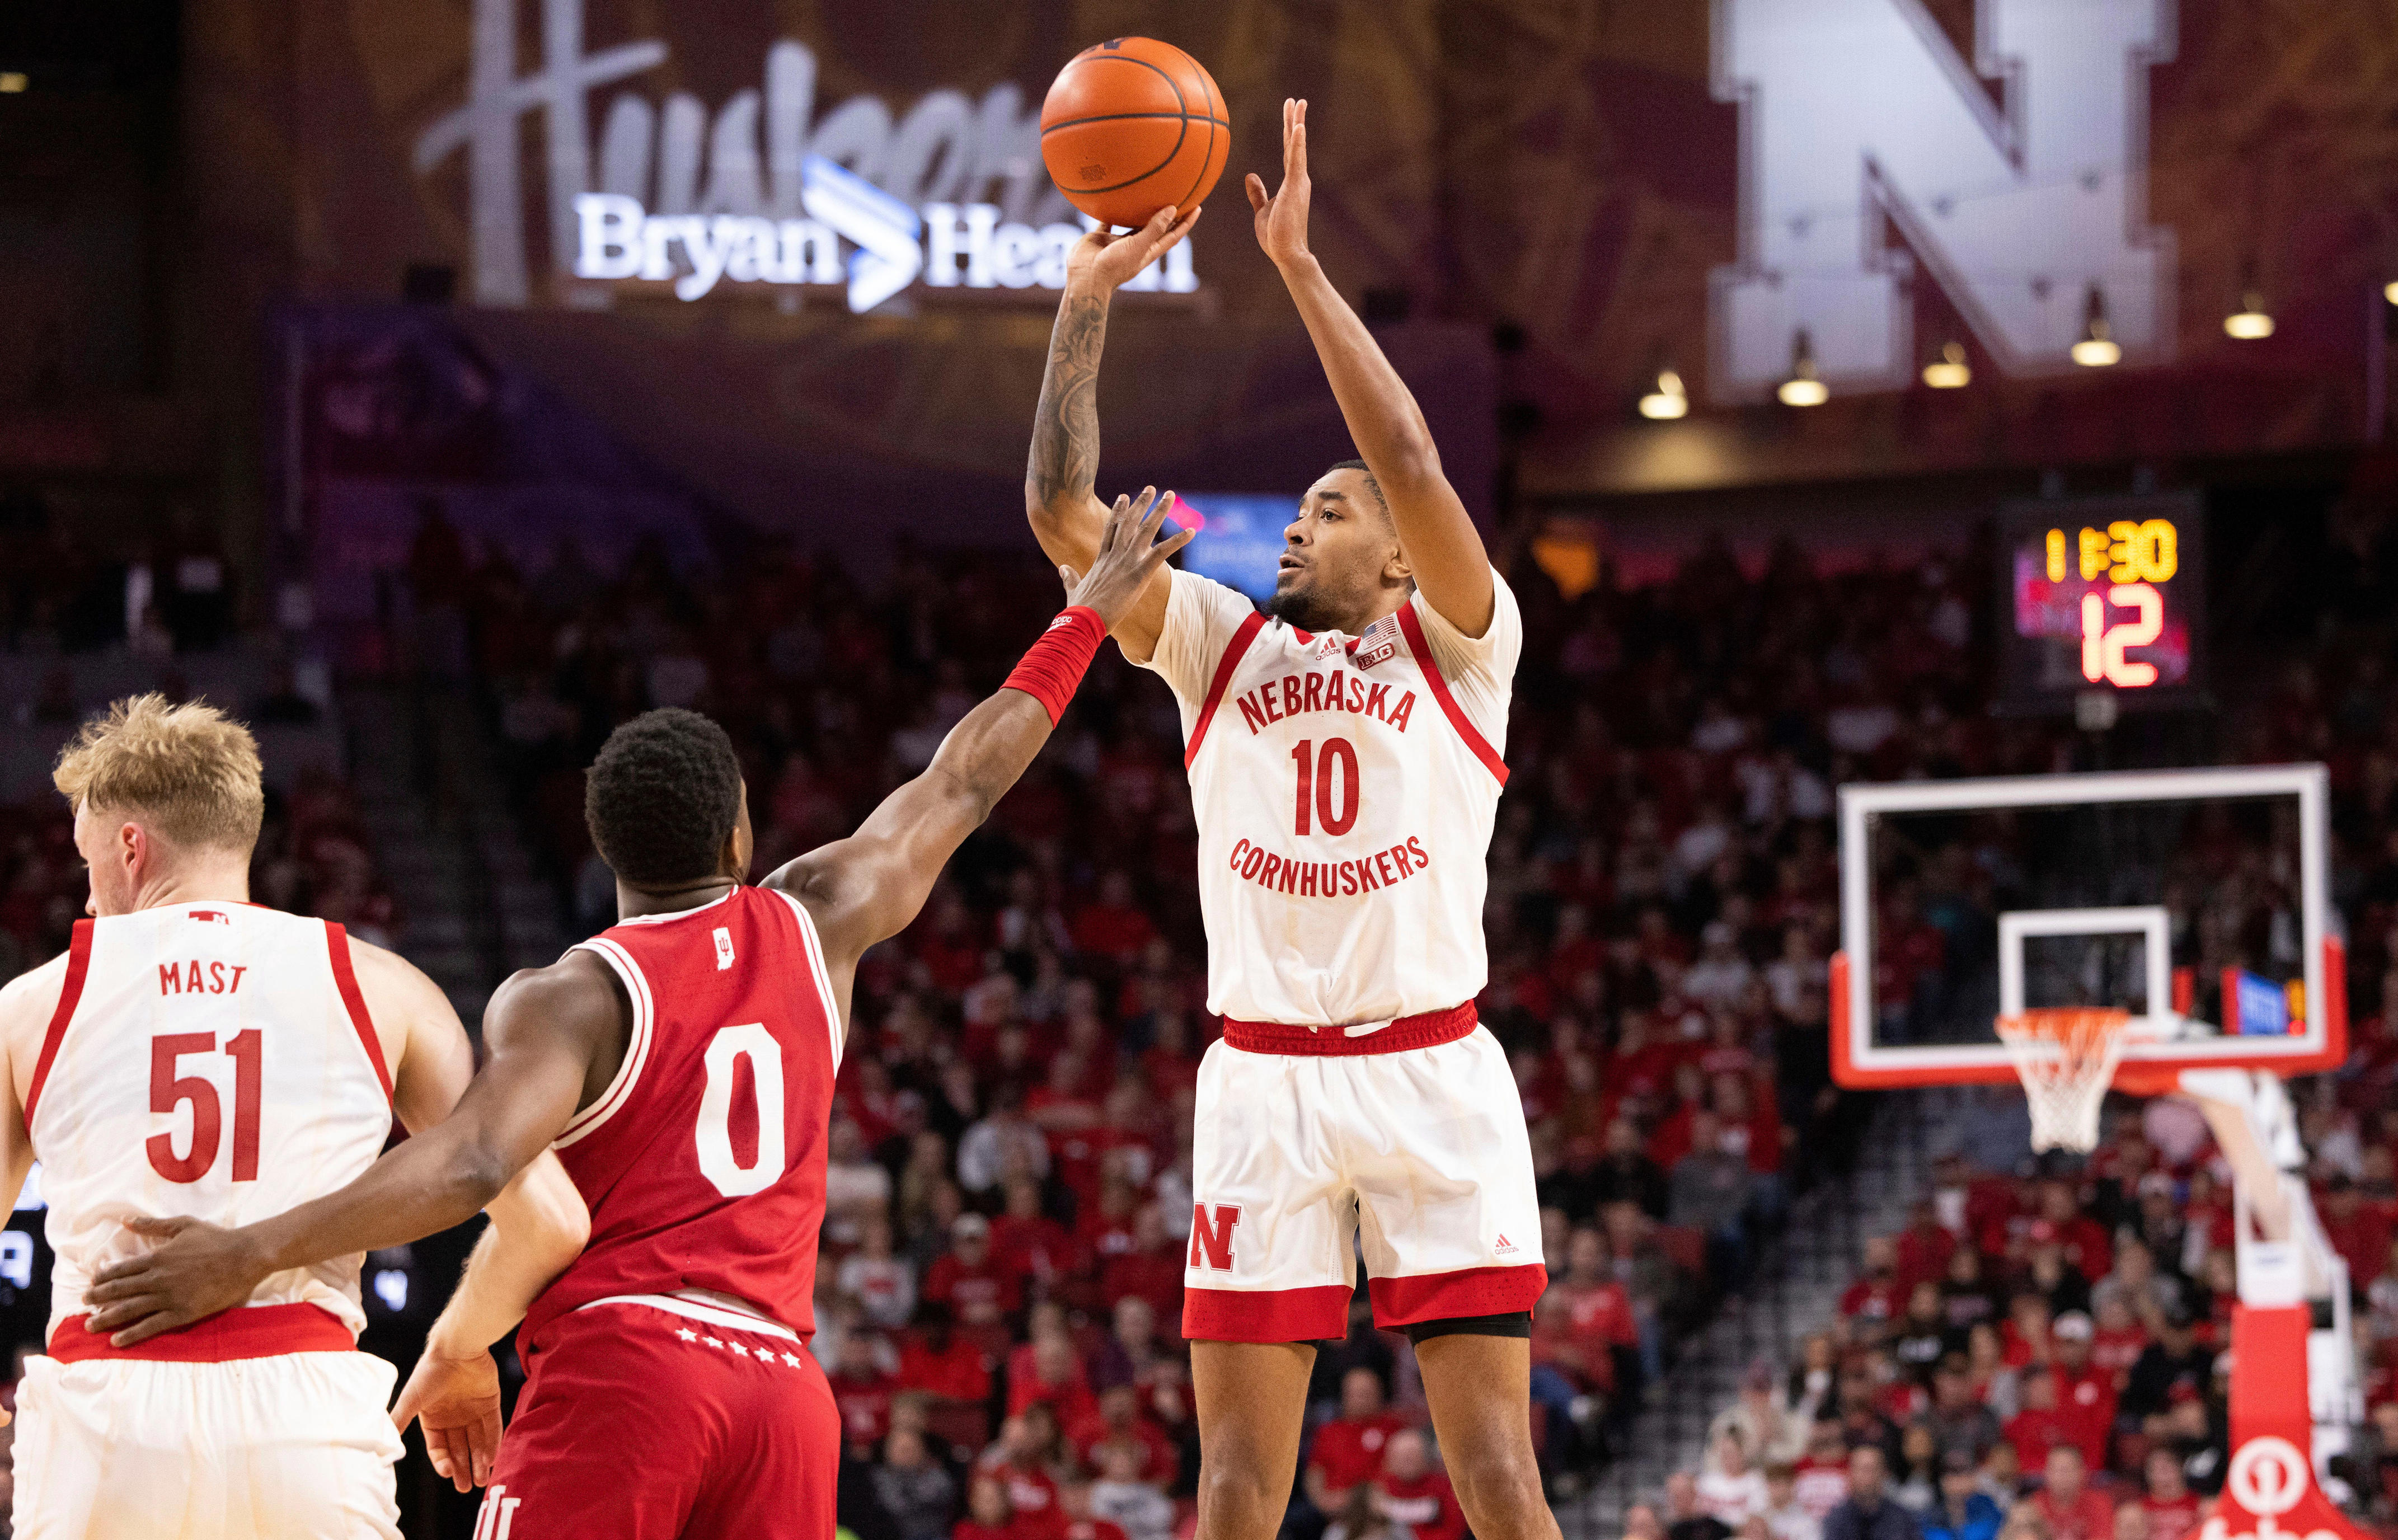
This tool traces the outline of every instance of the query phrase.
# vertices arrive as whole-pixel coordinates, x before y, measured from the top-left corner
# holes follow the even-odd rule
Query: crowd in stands
[[[2230,1312],[2236,1299],[2230,1172],[2193,1104],[2162,1099],[2119,1106],[2108,1139],[2085,1160],[1992,1172],[1947,1153],[1904,1231],[1873,1237],[1828,1329],[1807,1339],[1785,1373],[1759,1362],[1709,1429],[1704,1467],[1673,1476],[1661,1500],[1634,1508],[1624,1529],[1643,1540],[2187,1540],[2210,1513],[2227,1478]],[[2398,1517],[2398,1190],[2391,1178],[2398,1114],[2388,1092],[2387,1036],[2378,1019],[2346,1073],[2300,1087],[2313,1196],[2326,1237],[2346,1262],[2367,1423],[2349,1452],[2334,1459],[2328,1492],[2352,1512],[2389,1527]]]

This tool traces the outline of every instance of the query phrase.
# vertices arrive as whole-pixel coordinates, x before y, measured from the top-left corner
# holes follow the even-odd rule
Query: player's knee
[[[1226,1440],[1228,1447],[1206,1446],[1198,1485],[1201,1507],[1217,1522],[1216,1534],[1228,1533],[1223,1525],[1236,1526],[1229,1533],[1249,1533],[1259,1519],[1268,1520],[1265,1533],[1277,1528],[1288,1499],[1287,1475],[1278,1486],[1269,1479],[1262,1452],[1246,1451]]]
[[[1449,1461],[1448,1469],[1468,1524],[1478,1536],[1505,1537],[1537,1534],[1548,1529],[1551,1519],[1536,1458],[1529,1448],[1511,1445],[1477,1452],[1474,1458]]]

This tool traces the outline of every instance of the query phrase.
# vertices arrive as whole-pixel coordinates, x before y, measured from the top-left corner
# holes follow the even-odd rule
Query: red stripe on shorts
[[[1395,1020],[1379,1030],[1352,1036],[1340,1026],[1312,1027],[1299,1024],[1252,1022],[1226,1019],[1222,1037],[1228,1047],[1248,1052],[1306,1056],[1350,1056],[1378,1054],[1437,1046],[1463,1038],[1475,1030],[1479,1020],[1474,1001],[1449,1008]]]
[[[313,1304],[296,1303],[232,1309],[125,1348],[114,1347],[108,1334],[87,1331],[88,1313],[65,1317],[50,1336],[48,1356],[64,1362],[101,1359],[210,1363],[272,1357],[299,1352],[349,1352],[357,1345],[347,1327],[329,1310]]]
[[[1530,1311],[1547,1287],[1546,1268],[1539,1263],[1473,1268],[1435,1274],[1368,1279],[1377,1327],[1386,1330],[1418,1322]]]
[[[1182,1335],[1189,1340],[1248,1343],[1281,1343],[1341,1339],[1348,1335],[1348,1312],[1354,1287],[1343,1284],[1277,1290],[1231,1290],[1185,1287]]]

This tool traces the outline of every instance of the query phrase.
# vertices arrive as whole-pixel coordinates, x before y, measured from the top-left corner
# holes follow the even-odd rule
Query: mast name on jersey
[[[910,287],[1004,290],[1063,288],[1065,252],[1087,227],[1049,181],[1040,155],[1039,106],[1012,80],[991,86],[977,101],[953,88],[927,91],[903,113],[866,92],[816,114],[817,59],[807,46],[785,37],[768,46],[758,88],[738,89],[712,112],[695,94],[676,90],[660,105],[636,90],[614,94],[595,136],[591,91],[666,66],[668,45],[656,37],[586,51],[584,0],[539,0],[542,63],[519,74],[518,0],[473,0],[466,101],[425,126],[412,147],[415,174],[429,179],[453,154],[465,155],[473,297],[478,304],[520,305],[532,302],[536,266],[526,225],[524,116],[541,117],[550,264],[586,284],[565,298],[606,304],[605,282],[672,280],[677,298],[695,302],[721,283],[843,287],[852,312],[872,310]],[[1193,291],[1198,286],[1187,240],[1125,287],[1132,290]]]
[[[1294,673],[1264,683],[1235,698],[1245,723],[1255,736],[1266,725],[1308,712],[1333,711],[1374,717],[1403,732],[1411,719],[1415,692],[1399,688],[1396,700],[1392,699],[1393,685],[1382,682],[1368,682],[1354,673],[1344,671]]]

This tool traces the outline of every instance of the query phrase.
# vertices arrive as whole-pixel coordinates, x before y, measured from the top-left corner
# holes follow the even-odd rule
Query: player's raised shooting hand
[[[1254,212],[1256,233],[1261,248],[1279,268],[1310,256],[1307,236],[1311,184],[1307,167],[1305,100],[1287,100],[1284,108],[1284,169],[1281,187],[1270,196],[1261,178],[1252,171],[1244,182]]]
[[[1118,235],[1102,228],[1086,233],[1068,253],[1068,288],[1096,287],[1111,290],[1129,281],[1188,236],[1202,210],[1195,206],[1184,213],[1170,205],[1159,210],[1141,229]]]
[[[451,1480],[460,1493],[488,1483],[502,1437],[501,1395],[495,1361],[487,1350],[456,1357],[441,1356],[429,1344],[390,1412],[394,1425],[404,1434],[411,1419],[423,1422],[427,1452],[438,1475]]]
[[[1098,552],[1088,572],[1082,574],[1062,564],[1058,570],[1067,588],[1069,604],[1091,608],[1112,631],[1119,617],[1139,593],[1153,572],[1192,539],[1196,530],[1181,529],[1161,542],[1156,536],[1176,500],[1171,491],[1161,497],[1153,487],[1145,489],[1138,500],[1120,495],[1109,515]]]
[[[85,1327],[95,1333],[111,1333],[112,1344],[122,1348],[244,1304],[271,1269],[261,1247],[243,1231],[218,1227],[194,1219],[136,1217],[123,1221],[128,1231],[154,1243],[151,1250],[97,1272],[82,1302],[90,1312]]]

